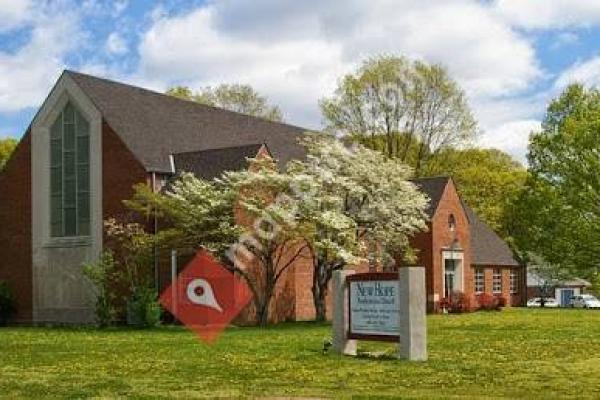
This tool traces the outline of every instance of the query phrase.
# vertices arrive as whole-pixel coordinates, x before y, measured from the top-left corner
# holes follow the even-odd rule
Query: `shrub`
[[[161,312],[161,308],[157,300],[157,294],[153,289],[143,288],[139,288],[131,296],[127,303],[127,321],[129,325],[140,327],[151,327],[155,326],[160,322]]]
[[[119,279],[119,273],[112,252],[108,251],[104,251],[97,263],[85,264],[83,270],[86,277],[94,284],[96,291],[96,299],[95,312],[97,324],[101,327],[105,327],[113,325],[116,321],[117,317],[117,311],[115,305],[115,301],[117,297],[115,286]]]
[[[506,298],[502,296],[498,296],[500,297],[496,297],[496,309],[499,310],[504,307],[506,306],[507,302]]]
[[[436,311],[443,310],[448,310],[448,309],[450,306],[450,299],[446,297],[440,300],[438,304],[438,310]]]
[[[479,310],[488,311],[499,310],[506,305],[506,299],[501,296],[494,296],[487,293],[483,293],[477,296],[477,301],[479,306],[478,308]]]
[[[10,289],[7,282],[0,281],[0,326],[6,325],[9,320],[16,310],[14,298]]]
[[[472,303],[470,298],[464,293],[459,291],[455,291],[449,297],[445,298],[440,301],[440,308],[445,309],[450,313],[461,313],[468,312],[472,310]]]
[[[482,293],[477,296],[477,301],[479,306],[478,308],[479,310],[490,311],[495,309],[495,298],[493,295],[486,293]]]
[[[142,225],[135,223],[121,223],[112,218],[105,222],[106,241],[104,245],[108,249],[102,253],[100,260],[96,263],[85,265],[84,270],[85,274],[94,284],[97,290],[96,297],[96,319],[99,326],[111,326],[117,321],[117,316],[126,316],[128,324],[140,327],[153,326],[159,322],[161,313],[152,279],[153,261],[153,237],[144,230]]]

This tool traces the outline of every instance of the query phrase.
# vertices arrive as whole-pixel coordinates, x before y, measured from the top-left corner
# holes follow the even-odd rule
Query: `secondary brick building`
[[[159,190],[169,178],[181,171],[189,171],[205,178],[211,178],[226,170],[246,168],[245,160],[262,152],[272,155],[281,166],[292,159],[303,157],[303,150],[296,142],[305,129],[235,113],[178,99],[135,87],[65,70],[44,102],[0,176],[0,241],[0,280],[7,280],[16,295],[18,311],[16,319],[21,322],[63,322],[84,323],[93,321],[93,294],[82,274],[82,263],[95,260],[103,247],[103,219],[124,215],[122,200],[131,198],[133,184],[144,182]],[[419,252],[420,261],[427,269],[427,287],[431,311],[448,291],[459,290],[471,294],[481,291],[502,295],[514,304],[519,303],[522,286],[520,282],[521,271],[506,245],[462,203],[451,180],[446,177],[415,181],[431,198],[430,231],[416,236],[412,242]],[[275,319],[310,319],[314,314],[310,289],[312,281],[310,266],[299,262],[279,286]]]
[[[522,305],[524,299],[525,277],[524,270],[514,258],[508,245],[462,201],[451,178],[445,177],[422,178],[414,181],[430,198],[428,213],[430,218],[429,230],[415,236],[411,244],[418,252],[418,264],[426,267],[426,277],[429,311],[435,311],[440,300],[455,291],[463,292],[474,299],[480,294],[485,293],[504,298],[508,305]]]

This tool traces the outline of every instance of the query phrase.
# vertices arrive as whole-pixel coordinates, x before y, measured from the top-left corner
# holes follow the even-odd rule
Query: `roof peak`
[[[305,157],[305,151],[298,141],[307,129],[189,101],[135,86],[69,70],[65,70],[64,76],[68,76],[90,99],[102,114],[103,119],[122,140],[147,171],[171,173],[172,169],[170,155],[192,150],[196,151],[262,144],[267,144],[269,151],[281,166],[291,160]]]
[[[72,76],[79,76],[88,79],[98,80],[108,84],[117,85],[144,92],[153,95],[169,99],[175,102],[180,102],[184,104],[191,104],[201,108],[217,110],[221,112],[230,113],[235,115],[253,119],[262,120],[270,123],[277,124],[288,127],[310,131],[310,129],[291,124],[286,122],[270,120],[264,117],[243,113],[216,106],[201,103],[191,100],[169,95],[165,93],[124,82],[85,73],[69,69],[65,69],[62,73]]]

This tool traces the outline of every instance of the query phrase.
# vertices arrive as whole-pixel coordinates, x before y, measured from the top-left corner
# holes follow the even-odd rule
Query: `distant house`
[[[565,307],[570,305],[570,300],[572,296],[585,293],[592,285],[590,282],[580,278],[576,278],[561,280],[550,280],[542,278],[540,275],[532,271],[528,271],[527,276],[527,299],[538,297],[552,297],[556,299],[561,307]]]
[[[200,177],[210,179],[228,170],[239,170],[247,167],[246,158],[264,154],[270,155],[282,166],[292,159],[302,158],[305,153],[297,141],[306,129],[236,113],[179,99],[132,86],[66,70],[50,92],[0,176],[0,280],[7,280],[15,293],[18,307],[17,320],[23,322],[87,323],[94,320],[94,296],[82,274],[82,263],[96,260],[103,248],[103,220],[126,213],[122,201],[131,197],[133,184],[146,183],[155,190],[160,190],[169,179],[180,172],[191,172]],[[434,311],[439,300],[456,290],[475,295],[484,292],[504,297],[512,304],[520,304],[523,298],[523,270],[514,259],[507,245],[462,202],[451,178],[416,179],[416,184],[431,198],[429,232],[417,235],[412,242],[419,252],[419,263],[426,267],[429,310]],[[278,286],[273,319],[303,320],[314,317],[311,289],[312,269],[306,261],[299,261]],[[163,289],[170,280],[168,268],[158,260],[157,286]]]

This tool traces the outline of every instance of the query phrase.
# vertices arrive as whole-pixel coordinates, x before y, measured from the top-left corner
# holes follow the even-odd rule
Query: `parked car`
[[[555,298],[546,297],[548,298],[544,298],[544,307],[553,308],[555,308],[559,307],[559,304]],[[531,299],[527,301],[527,307],[541,307],[542,305],[542,298],[538,297]]]
[[[588,294],[582,294],[580,295],[576,295],[572,297],[570,303],[571,307],[578,308],[595,308],[600,309],[600,301],[595,296]]]

